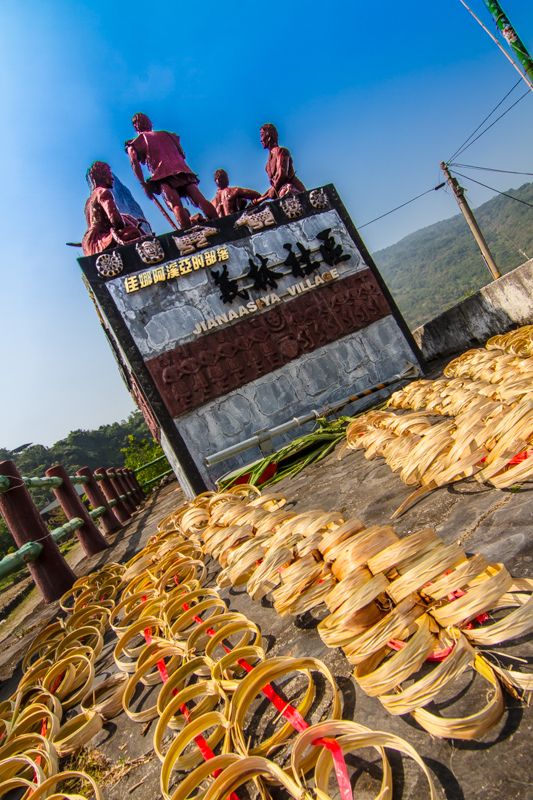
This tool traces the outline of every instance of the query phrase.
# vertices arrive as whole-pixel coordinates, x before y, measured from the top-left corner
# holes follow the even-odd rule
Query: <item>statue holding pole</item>
[[[168,131],[154,131],[150,120],[145,114],[137,113],[132,117],[132,124],[138,135],[134,139],[128,140],[125,144],[133,171],[140,182],[147,196],[157,202],[155,195],[161,194],[177,220],[180,228],[188,228],[191,224],[190,214],[181,201],[183,197],[187,198],[192,204],[199,208],[208,219],[217,219],[217,213],[214,207],[203,195],[198,188],[199,178],[186,164],[185,155],[178,136]],[[141,164],[145,164],[151,176],[146,180]]]

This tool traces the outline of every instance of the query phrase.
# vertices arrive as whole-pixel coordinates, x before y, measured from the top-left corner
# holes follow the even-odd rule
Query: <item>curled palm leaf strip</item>
[[[501,489],[521,484],[533,477],[533,327],[525,326],[509,333],[489,339],[485,348],[469,351],[451,361],[444,371],[444,377],[436,380],[416,380],[393,394],[386,405],[392,410],[372,410],[349,423],[346,432],[347,448],[365,450],[365,458],[383,457],[392,470],[408,485],[418,487],[392,516],[397,517],[418,500],[437,488],[472,477]]]
[[[124,565],[110,564],[80,580],[60,601],[67,617],[44,627],[33,639],[24,662],[24,673],[16,692],[0,708],[0,780],[3,793],[18,787],[26,797],[76,799],[91,793],[99,800],[101,791],[92,778],[73,771],[59,772],[57,760],[89,742],[109,719],[123,711],[140,724],[156,718],[153,746],[161,763],[161,789],[164,797],[233,797],[235,787],[253,779],[266,799],[268,783],[278,783],[294,796],[328,797],[322,788],[306,789],[302,781],[329,752],[331,760],[323,769],[335,772],[343,800],[352,798],[344,754],[353,746],[326,728],[315,731],[310,746],[306,743],[294,765],[280,766],[269,758],[273,748],[291,747],[311,728],[305,718],[315,700],[315,674],[322,673],[331,695],[328,720],[340,719],[341,707],[336,682],[326,666],[314,658],[266,658],[258,626],[241,614],[229,612],[216,590],[202,586],[206,575],[200,533],[212,527],[211,547],[238,581],[259,566],[245,559],[251,542],[268,542],[284,524],[290,563],[296,546],[306,564],[319,553],[306,552],[306,533],[316,545],[344,522],[339,514],[311,513],[300,521],[292,511],[283,511],[286,499],[278,494],[263,495],[253,486],[240,486],[225,494],[208,493],[163,519],[159,532],[138,555]],[[246,737],[247,712],[261,695],[267,697],[278,713],[270,738],[250,740]],[[296,601],[297,607],[314,607],[325,585],[330,591],[338,581],[320,564]],[[101,682],[96,678],[104,634],[112,630],[118,638],[113,655],[117,671]],[[294,705],[280,696],[274,682],[300,674],[305,686]],[[384,755],[384,786],[392,786],[390,768]],[[62,722],[63,712],[81,704],[81,711]],[[216,535],[230,526],[233,532],[230,538]],[[167,745],[167,731],[175,731],[175,738]],[[158,690],[154,699],[146,702],[153,687]],[[174,790],[173,785],[181,772],[182,778]],[[405,742],[402,752],[411,754]],[[247,567],[239,566],[242,557]]]

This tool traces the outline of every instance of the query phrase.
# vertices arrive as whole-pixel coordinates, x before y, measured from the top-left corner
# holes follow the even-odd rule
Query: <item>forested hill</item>
[[[122,450],[130,445],[129,437],[133,436],[136,441],[152,442],[152,437],[140,412],[136,411],[130,414],[126,421],[101,426],[96,430],[77,430],[69,433],[67,437],[48,448],[40,444],[34,444],[17,453],[0,447],[0,460],[12,459],[23,476],[43,477],[47,468],[61,463],[70,475],[75,474],[76,470],[83,466],[89,466],[92,471],[100,466],[109,467],[122,467],[125,463],[125,455]],[[37,490],[31,489],[35,501],[40,508],[54,498],[48,489]]]
[[[373,253],[374,259],[409,326],[414,328],[439,314],[468,294],[491,282],[491,277],[463,215],[460,213],[452,218],[421,229],[385,249]],[[533,259],[533,208],[501,195],[473,209],[479,224],[502,274],[509,272],[527,260],[522,251]],[[516,190],[510,189],[507,193],[533,205],[533,183],[527,183]]]

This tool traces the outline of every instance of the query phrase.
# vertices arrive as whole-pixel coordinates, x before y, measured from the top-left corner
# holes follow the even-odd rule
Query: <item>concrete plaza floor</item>
[[[495,800],[499,798],[533,798],[533,711],[526,703],[505,694],[507,709],[497,726],[479,740],[472,742],[434,739],[409,716],[394,717],[387,713],[376,698],[368,698],[356,685],[349,665],[341,650],[325,648],[315,629],[321,613],[313,611],[294,618],[280,618],[269,599],[253,603],[243,588],[220,592],[232,610],[238,610],[260,625],[268,655],[312,656],[324,661],[336,677],[344,701],[344,716],[375,729],[396,733],[417,748],[433,774],[439,795],[450,800]],[[533,484],[525,484],[518,490],[494,490],[471,479],[430,494],[392,523],[400,536],[432,526],[447,544],[460,541],[469,555],[479,552],[492,562],[503,562],[515,577],[530,577],[533,564],[532,528],[533,508]],[[379,459],[367,461],[362,452],[349,452],[339,461],[336,450],[327,459],[266,491],[282,492],[296,512],[317,509],[341,511],[344,517],[359,516],[366,526],[389,523],[391,515],[412,491]],[[159,778],[160,764],[152,752],[152,729],[141,734],[143,726],[132,722],[123,713],[106,724],[91,745],[105,754],[119,779],[103,787],[105,800],[130,797],[160,798]],[[125,529],[114,536],[111,548],[91,559],[82,558],[77,547],[68,556],[78,574],[85,574],[111,561],[125,561],[142,548],[160,520],[183,502],[183,495],[175,483],[153,494]],[[39,625],[57,613],[57,603],[45,607],[33,592],[6,620],[0,645],[0,701],[10,695],[21,677],[20,662]],[[465,716],[481,708],[487,700],[487,687],[479,679],[458,680],[453,692],[448,691],[429,709],[448,717]],[[429,796],[426,780],[413,762],[391,753],[396,798],[424,800]],[[360,775],[355,796],[364,800],[379,793],[380,771],[377,755],[369,750],[370,767]],[[510,654],[533,664],[533,636],[497,647],[498,654]],[[102,679],[114,670],[112,654],[116,638],[111,630],[98,665]],[[218,565],[212,561],[208,562],[210,584],[214,583]],[[363,762],[354,760],[356,774]]]

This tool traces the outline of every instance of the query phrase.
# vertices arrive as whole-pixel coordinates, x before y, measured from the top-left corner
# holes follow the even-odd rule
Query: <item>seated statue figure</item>
[[[249,200],[254,200],[260,198],[261,194],[256,191],[239,187],[230,187],[228,175],[224,169],[217,169],[214,174],[214,179],[218,189],[212,203],[217,211],[219,218],[243,210],[247,205]]]
[[[152,199],[155,194],[162,194],[167,205],[173,212],[180,228],[190,227],[191,221],[189,211],[183,206],[182,197],[186,197],[194,205],[199,208],[208,219],[217,219],[217,213],[214,207],[203,195],[198,188],[199,178],[185,162],[185,155],[178,136],[174,133],[166,131],[154,131],[150,120],[145,114],[137,113],[132,117],[132,124],[138,135],[133,140],[128,140],[125,144],[132,168],[148,197]],[[146,164],[150,176],[146,181],[140,164]]]
[[[82,241],[82,247],[85,256],[93,255],[115,247],[141,238],[145,234],[138,228],[140,222],[129,215],[120,213],[116,205],[112,190],[114,181],[111,169],[107,163],[96,160],[89,169],[89,175],[94,187],[85,205],[85,213],[87,225],[87,230]]]
[[[266,123],[261,128],[261,143],[264,149],[269,149],[269,155],[266,170],[271,187],[256,203],[266,199],[275,199],[290,194],[295,194],[306,190],[304,184],[297,178],[290,152],[287,148],[280,147],[278,143],[278,131],[272,123]]]

